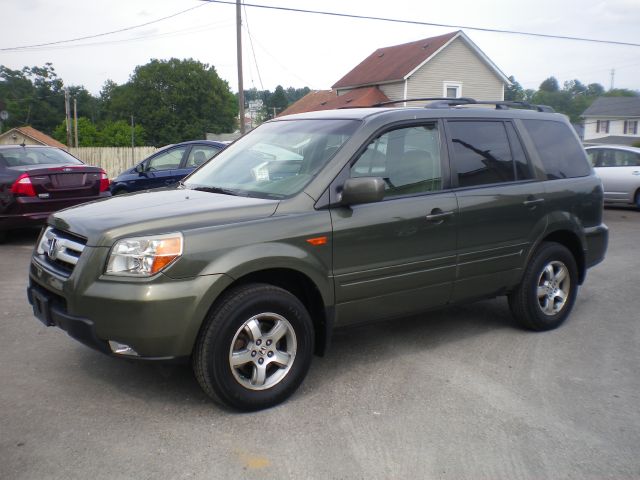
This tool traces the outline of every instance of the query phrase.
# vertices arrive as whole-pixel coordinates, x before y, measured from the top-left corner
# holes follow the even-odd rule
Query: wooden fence
[[[133,149],[130,147],[88,147],[70,148],[69,152],[87,164],[103,168],[107,173],[110,179],[112,179],[125,170],[130,168],[156,151],[155,147],[145,147],[136,147]]]

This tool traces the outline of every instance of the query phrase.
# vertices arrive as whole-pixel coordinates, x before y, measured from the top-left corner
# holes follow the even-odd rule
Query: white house
[[[629,145],[640,141],[640,97],[599,97],[582,115],[584,122],[584,143],[597,144],[618,144]]]

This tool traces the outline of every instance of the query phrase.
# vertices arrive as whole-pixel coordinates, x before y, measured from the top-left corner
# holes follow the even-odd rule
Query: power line
[[[207,4],[203,3],[161,18],[140,24],[122,28],[117,30],[91,35],[69,39],[43,43],[23,46],[0,48],[0,51],[11,51],[22,50],[40,47],[55,45],[100,37],[123,32],[154,24],[177,16],[201,7]]]
[[[245,23],[247,31],[247,32],[250,42],[252,52],[254,61],[256,68],[261,88],[261,90],[264,90],[263,82],[262,81],[260,72],[255,53],[252,36],[251,35],[248,22],[248,16],[246,10],[246,6],[244,7],[245,17]]]
[[[303,9],[268,5],[252,4],[243,2],[243,6],[258,8],[291,12],[312,14],[366,20],[372,20],[397,23],[452,28],[479,31],[484,32],[499,33],[546,38],[580,41],[586,42],[627,46],[640,47],[640,43],[634,43],[608,40],[547,34],[509,30],[495,29],[479,27],[436,23],[413,20],[396,19],[392,18],[360,15],[314,10]],[[228,0],[202,0],[207,3],[217,3],[222,4],[235,5],[235,2]]]
[[[159,38],[163,38],[200,33],[210,30],[215,26],[226,26],[234,24],[227,20],[223,22],[215,22],[173,31],[147,34],[124,39],[105,40],[93,42],[80,43],[69,45],[59,45],[29,48],[26,52],[34,52],[56,50],[107,45],[112,45],[125,44],[138,41]]]

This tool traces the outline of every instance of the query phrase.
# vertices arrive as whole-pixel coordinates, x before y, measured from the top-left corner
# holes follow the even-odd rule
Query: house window
[[[460,98],[462,95],[462,84],[457,82],[444,82],[443,87],[443,96],[449,98]]]
[[[638,121],[636,120],[625,120],[624,123],[624,134],[635,135],[637,135],[638,131]]]
[[[609,120],[597,120],[596,125],[596,133],[609,133]]]

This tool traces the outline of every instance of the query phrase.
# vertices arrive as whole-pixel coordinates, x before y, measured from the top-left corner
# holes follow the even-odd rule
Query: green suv
[[[603,191],[567,118],[543,108],[522,109],[503,101],[471,108],[462,105],[480,103],[467,98],[429,103],[427,108],[368,108],[318,112],[284,117],[262,124],[187,177],[178,187],[110,198],[52,214],[39,239],[31,261],[28,295],[36,316],[47,326],[59,326],[75,339],[110,355],[133,359],[166,361],[189,360],[203,391],[224,404],[240,410],[255,410],[281,403],[297,389],[307,373],[313,354],[324,354],[334,328],[408,315],[471,300],[507,295],[513,315],[528,329],[547,330],[559,326],[569,315],[588,268],[604,259],[609,231],[602,221]]]

